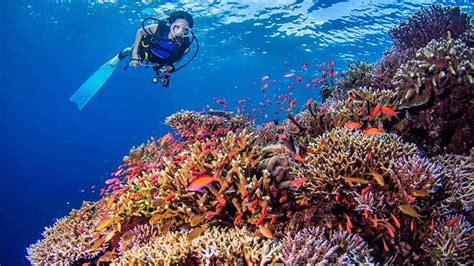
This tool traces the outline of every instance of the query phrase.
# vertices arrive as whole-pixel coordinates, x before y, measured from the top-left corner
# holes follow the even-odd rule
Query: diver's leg
[[[131,54],[132,48],[133,47],[128,47],[124,48],[120,53],[119,51],[118,58],[120,60],[121,60],[127,57]]]

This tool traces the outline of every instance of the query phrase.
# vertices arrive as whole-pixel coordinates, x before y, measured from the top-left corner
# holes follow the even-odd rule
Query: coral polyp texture
[[[371,259],[367,244],[360,236],[349,233],[345,231],[328,230],[323,227],[309,227],[301,230],[296,233],[291,231],[287,232],[284,238],[284,247],[282,260],[285,265],[304,265],[327,264],[333,264],[342,265],[360,263],[364,262],[369,263]]]
[[[196,236],[193,230],[185,232],[169,232],[152,239],[147,243],[140,243],[121,253],[118,258],[113,261],[111,265],[162,265],[181,264],[186,265],[199,263],[205,265],[227,264],[240,265],[245,263],[251,265],[264,265],[279,262],[282,246],[280,242],[259,237],[254,234],[245,228],[225,228],[211,227],[206,230],[200,235]]]
[[[168,117],[165,122],[174,130],[158,139],[154,137],[137,147],[133,147],[120,165],[104,183],[98,202],[84,202],[82,208],[57,221],[52,228],[45,228],[44,238],[28,248],[28,259],[34,265],[93,265],[265,265],[362,264],[369,263],[407,265],[418,264],[473,264],[474,170],[473,28],[470,16],[453,7],[432,6],[417,13],[390,32],[394,44],[376,64],[353,63],[338,82],[332,63],[323,67],[323,103],[309,100],[302,111],[288,114],[286,120],[258,125],[247,117],[225,111],[198,112],[182,110]]]
[[[474,83],[473,77],[474,73],[474,67],[473,63],[474,57],[474,48],[467,46],[463,41],[451,39],[435,40],[428,43],[426,47],[420,49],[416,54],[415,58],[402,66],[395,75],[392,82],[396,89],[400,94],[401,99],[400,108],[406,108],[423,105],[435,97],[443,94],[447,90],[451,90],[451,93],[456,93],[456,90],[461,90],[460,94],[472,94]]]
[[[390,31],[390,35],[394,43],[397,48],[420,48],[424,46],[433,39],[437,39],[446,37],[449,31],[453,38],[459,38],[470,26],[471,16],[461,11],[459,7],[444,7],[440,5],[433,5],[428,8],[424,8],[410,17],[407,21],[403,21],[398,27],[394,28]]]
[[[95,241],[100,235],[95,231],[95,227],[101,218],[103,212],[97,207],[97,203],[91,202],[83,202],[82,207],[78,210],[72,210],[68,216],[57,220],[52,227],[47,227],[43,233],[43,239],[32,245],[27,249],[28,257],[29,261],[36,265],[72,265],[81,260],[92,259],[100,253],[100,249],[94,246]]]

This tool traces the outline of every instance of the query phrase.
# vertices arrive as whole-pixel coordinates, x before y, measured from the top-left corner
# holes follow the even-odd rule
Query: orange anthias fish
[[[302,164],[306,164],[306,160],[299,154],[294,154],[293,156],[295,160],[296,160]]]
[[[162,146],[169,141],[173,141],[173,135],[172,137],[171,133],[167,132],[169,133],[166,134],[160,139],[159,144]]]
[[[262,225],[261,226],[260,224],[259,229],[262,235],[268,238],[273,238],[273,234],[272,233],[266,226]]]
[[[292,180],[291,182],[291,186],[295,187],[299,187],[300,185],[305,184],[303,183],[307,180],[304,178],[300,178],[298,179]]]
[[[383,131],[377,128],[371,127],[372,128],[368,128],[363,131],[364,134],[367,135],[375,135],[383,133]]]
[[[360,123],[356,122],[348,122],[344,124],[345,127],[351,129],[359,129],[362,125]]]
[[[455,225],[462,217],[462,215],[458,215],[454,217],[448,222],[448,227],[451,227]]]
[[[382,113],[392,116],[396,115],[399,113],[397,112],[391,108],[387,106],[384,106],[382,107],[381,108]]]
[[[215,177],[213,177],[209,175],[203,175],[194,179],[190,184],[187,189],[190,191],[197,191],[209,185],[213,182],[220,181]]]
[[[380,112],[382,108],[382,106],[379,102],[374,108],[370,114],[370,116],[372,119],[376,117]]]

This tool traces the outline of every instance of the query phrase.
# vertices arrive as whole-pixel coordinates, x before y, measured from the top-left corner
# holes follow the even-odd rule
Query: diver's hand
[[[171,73],[174,69],[174,67],[172,66],[164,66],[160,68],[159,71],[165,74],[171,74]]]
[[[141,63],[139,59],[137,54],[133,53],[135,54],[132,54],[132,55],[129,65],[135,67],[137,67],[141,65]]]

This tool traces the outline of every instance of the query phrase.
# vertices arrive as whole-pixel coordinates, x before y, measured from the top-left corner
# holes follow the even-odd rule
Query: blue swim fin
[[[100,67],[94,74],[90,76],[72,96],[69,101],[75,102],[80,110],[83,108],[98,91],[102,87],[112,74],[118,65],[121,60],[126,57],[130,54],[131,50],[130,48],[126,48]]]

